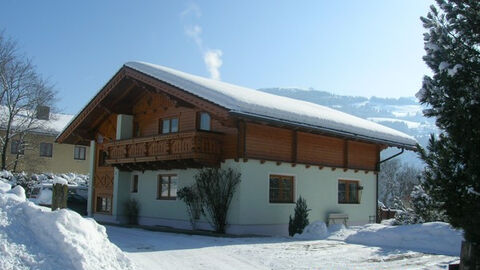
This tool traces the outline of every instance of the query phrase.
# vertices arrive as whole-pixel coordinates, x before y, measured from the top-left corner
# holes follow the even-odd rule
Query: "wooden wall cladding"
[[[250,123],[247,123],[246,128],[246,157],[286,161],[291,161],[292,155],[293,132],[291,130]]]
[[[196,110],[192,108],[188,108],[180,106],[175,106],[175,104],[160,94],[146,93],[133,108],[134,120],[138,125],[139,131],[140,132],[139,137],[150,136],[159,134],[159,127],[161,119],[177,117],[179,120],[179,131],[191,131],[195,130],[195,126]]]
[[[223,134],[222,139],[222,159],[229,159],[237,157],[237,138],[238,134],[236,126],[230,126],[223,124],[217,119],[212,119],[211,125],[212,131],[219,132]]]
[[[297,132],[297,162],[302,163],[328,165],[338,167],[344,167],[344,140],[336,138],[301,132]]]
[[[115,140],[116,136],[116,134],[117,114],[111,114],[108,118],[101,123],[97,131],[97,135],[101,135],[108,141]]]
[[[159,128],[162,119],[178,117],[179,121],[179,132],[189,132],[197,129],[197,114],[201,110],[194,107],[177,106],[164,95],[153,93],[145,93],[133,108],[134,120],[138,126],[139,130],[139,135],[134,137],[146,137],[161,134],[161,130]],[[223,134],[222,143],[222,159],[231,158],[236,157],[237,143],[237,130],[235,126],[226,124],[215,118],[215,115],[212,115],[211,126],[211,130],[214,132],[219,132]]]
[[[348,166],[351,168],[360,168],[364,169],[366,168],[371,170],[375,170],[376,163],[378,158],[378,150],[376,144],[371,144],[353,141],[348,141]]]

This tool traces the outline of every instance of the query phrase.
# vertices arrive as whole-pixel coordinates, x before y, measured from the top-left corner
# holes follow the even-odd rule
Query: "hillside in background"
[[[330,107],[359,117],[367,119],[403,132],[416,138],[422,146],[426,146],[431,133],[437,133],[434,119],[424,117],[422,112],[423,108],[414,97],[388,98],[349,96],[336,95],[328,92],[311,89],[289,88],[264,88],[259,90],[265,92],[307,101]],[[418,166],[423,166],[415,153],[408,151],[400,156],[403,161]],[[382,152],[382,157],[387,157],[397,152],[399,149],[388,149]]]

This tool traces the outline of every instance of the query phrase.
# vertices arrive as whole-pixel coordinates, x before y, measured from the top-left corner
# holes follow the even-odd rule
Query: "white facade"
[[[327,222],[328,213],[340,213],[347,214],[349,218],[348,224],[352,225],[368,223],[374,219],[376,208],[376,174],[371,172],[337,169],[326,167],[321,169],[317,166],[308,167],[300,164],[293,166],[289,163],[263,162],[249,159],[247,162],[241,161],[227,160],[221,164],[221,168],[233,168],[241,173],[241,181],[232,201],[229,211],[227,233],[246,234],[287,235],[289,215],[293,216],[295,203],[269,203],[269,196],[270,174],[294,176],[294,195],[295,201],[300,196],[306,199],[307,204],[310,209],[309,216],[310,221],[321,220]],[[137,199],[140,205],[140,224],[149,225],[159,225],[190,229],[190,225],[185,204],[180,200],[165,200],[157,199],[158,181],[158,175],[165,174],[174,174],[178,176],[178,189],[192,185],[197,168],[184,170],[170,170],[121,172],[115,169],[114,180],[114,193],[112,217],[108,218],[104,216],[94,215],[97,219],[122,223],[126,220],[124,214],[124,205],[127,200],[133,198]],[[338,180],[356,180],[363,187],[360,203],[356,204],[338,204]],[[132,192],[133,176],[138,174],[138,192]],[[210,227],[203,216],[199,223],[199,228],[207,229]]]

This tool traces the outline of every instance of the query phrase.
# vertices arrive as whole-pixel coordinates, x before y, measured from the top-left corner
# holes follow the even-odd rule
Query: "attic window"
[[[45,106],[37,106],[36,113],[36,118],[42,120],[49,120],[50,108],[51,107]]]
[[[168,119],[163,119],[161,120],[162,126],[162,134],[173,133],[174,133],[178,132],[179,124],[178,118],[172,118]]]
[[[211,119],[210,115],[206,112],[201,112],[199,115],[199,129],[201,130],[210,131],[211,129]]]

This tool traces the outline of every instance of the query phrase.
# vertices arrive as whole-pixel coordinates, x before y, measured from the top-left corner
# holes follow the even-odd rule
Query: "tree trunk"
[[[58,184],[58,183],[53,185],[52,196],[52,200],[51,209],[54,210],[60,209],[67,208],[68,185]]]
[[[463,241],[462,244],[460,258],[460,270],[480,270],[480,246],[477,244],[471,242]]]
[[[6,158],[9,140],[10,140],[11,121],[10,117],[11,113],[9,113],[9,119],[7,123],[6,132],[5,130],[4,144],[2,148],[1,159],[1,170],[6,170]]]

